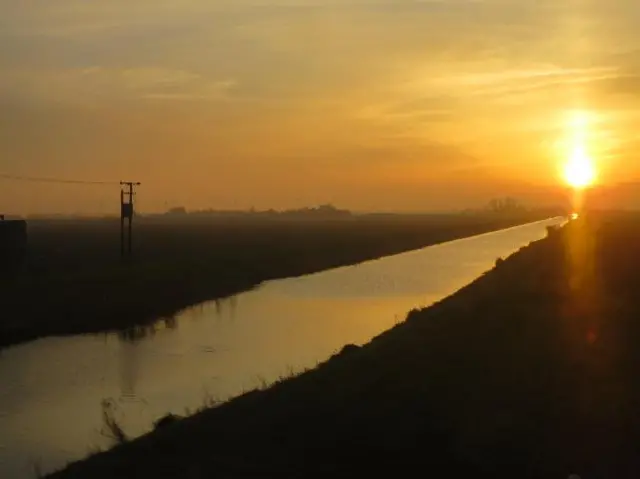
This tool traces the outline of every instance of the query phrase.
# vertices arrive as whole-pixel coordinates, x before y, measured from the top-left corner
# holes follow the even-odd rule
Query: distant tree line
[[[481,214],[504,215],[514,215],[528,213],[547,214],[550,216],[567,214],[566,208],[559,206],[537,207],[527,207],[518,200],[511,196],[494,198],[489,201],[482,207],[474,209],[470,208],[463,211],[464,214]]]
[[[495,198],[489,201],[487,208],[490,211],[496,213],[509,213],[526,211],[526,209],[519,201],[514,198],[510,197],[506,197],[502,198]]]
[[[305,218],[339,218],[352,216],[351,211],[344,209],[340,209],[331,204],[324,204],[316,207],[307,207],[298,209],[282,210],[281,211],[272,209],[264,210],[257,210],[254,208],[247,210],[218,210],[212,209],[189,211],[184,206],[172,207],[163,215],[172,217],[193,216],[204,216],[227,217],[247,216],[254,217],[282,217]]]

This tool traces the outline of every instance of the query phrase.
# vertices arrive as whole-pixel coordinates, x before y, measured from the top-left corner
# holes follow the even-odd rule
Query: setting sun
[[[593,120],[593,114],[585,111],[578,110],[570,113],[568,120],[568,134],[566,138],[566,149],[564,152],[565,161],[562,168],[562,173],[564,181],[570,186],[575,189],[583,189],[593,185],[597,178],[597,171],[593,160],[588,151],[588,146],[590,143],[590,127]]]
[[[569,160],[565,166],[564,175],[566,182],[571,186],[575,188],[584,188],[593,184],[596,178],[596,172],[593,162],[586,152],[585,152],[583,147],[576,146],[573,151]]]

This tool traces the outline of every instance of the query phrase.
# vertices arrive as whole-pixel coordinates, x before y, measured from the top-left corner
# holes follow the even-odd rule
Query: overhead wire
[[[0,180],[29,182],[48,183],[64,184],[87,185],[100,185],[104,186],[109,185],[119,185],[120,181],[99,181],[83,180],[47,177],[30,176],[9,174],[5,173],[0,173]]]
[[[106,181],[88,180],[54,177],[35,176],[5,173],[0,172],[0,183],[4,181],[14,181],[28,183],[37,183],[85,186],[95,186],[102,187],[106,186],[111,187],[118,186],[122,187],[123,183],[120,181]],[[102,192],[98,200],[102,208],[104,206],[105,202],[104,194]],[[100,189],[100,191],[105,191],[107,190]]]

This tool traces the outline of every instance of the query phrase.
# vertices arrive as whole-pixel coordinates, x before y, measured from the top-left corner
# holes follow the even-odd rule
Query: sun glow
[[[584,112],[574,112],[570,122],[570,136],[567,154],[568,158],[564,165],[563,176],[567,184],[575,189],[584,189],[594,184],[597,178],[597,173],[595,165],[586,148],[588,134],[589,132],[589,116]]]
[[[571,186],[575,188],[584,188],[593,184],[596,178],[596,172],[593,162],[582,146],[576,145],[570,156],[569,160],[565,166],[564,174],[566,182]]]

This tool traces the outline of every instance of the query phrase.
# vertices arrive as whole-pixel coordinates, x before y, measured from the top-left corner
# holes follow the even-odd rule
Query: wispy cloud
[[[26,70],[15,70],[5,75],[0,81],[0,91],[19,92],[32,98],[38,98],[42,101],[66,101],[72,104],[87,104],[96,105],[104,102],[146,99],[222,100],[228,99],[236,85],[234,80],[214,80],[199,74],[187,71],[153,67],[121,68],[109,68],[97,66],[78,69],[60,69],[40,71]]]
[[[565,133],[564,112],[574,109],[591,110],[604,121],[597,127],[623,146],[639,119],[640,38],[635,23],[640,11],[637,1],[583,2],[484,0],[155,0],[92,2],[81,0],[0,0],[0,103],[10,103],[12,115],[19,119],[20,133],[4,136],[0,151],[24,151],[23,143],[54,127],[59,134],[45,152],[74,165],[82,162],[80,155],[99,141],[104,143],[102,167],[114,156],[142,157],[152,143],[173,142],[153,152],[166,165],[173,165],[177,151],[186,158],[179,162],[196,168],[227,168],[229,191],[245,190],[241,169],[263,168],[261,178],[301,179],[305,170],[314,169],[320,191],[337,178],[362,179],[354,173],[368,161],[373,166],[363,173],[373,184],[392,175],[403,178],[417,177],[421,167],[429,178],[446,178],[468,165],[476,171],[491,170],[504,181],[530,176],[532,168],[543,182],[554,183],[554,158],[546,147]],[[640,175],[640,168],[632,166],[630,149],[610,147],[626,175]],[[272,194],[286,200],[286,180]],[[119,124],[118,137],[104,123]],[[81,122],[85,136],[72,135]],[[189,168],[176,168],[178,174],[188,175]],[[36,158],[35,148],[23,158]],[[326,167],[332,174],[318,175]]]

